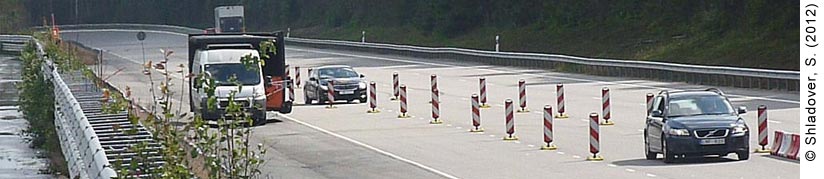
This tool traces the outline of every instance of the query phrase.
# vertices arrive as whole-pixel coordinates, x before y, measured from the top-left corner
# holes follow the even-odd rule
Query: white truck
[[[245,32],[244,19],[244,6],[219,6],[214,9],[215,17],[215,32],[218,33],[230,32],[234,33]]]

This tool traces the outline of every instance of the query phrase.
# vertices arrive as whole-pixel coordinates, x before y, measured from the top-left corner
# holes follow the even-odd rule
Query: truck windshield
[[[358,77],[358,74],[353,69],[349,68],[326,68],[322,69],[319,69],[318,74],[319,72],[319,77],[323,79],[326,78],[353,78]]]
[[[704,95],[700,96],[690,96],[678,98],[674,98],[670,99],[668,111],[668,116],[671,117],[693,116],[702,115],[720,115],[725,114],[730,115],[735,114],[731,106],[726,99],[720,96],[710,95]]]
[[[258,67],[252,67],[248,68],[242,64],[231,63],[233,64],[211,64],[205,66],[205,70],[209,72],[215,80],[218,86],[229,86],[236,85],[229,81],[232,76],[236,77],[237,82],[243,85],[255,85],[260,83],[261,79],[260,75],[262,75]]]
[[[243,18],[241,17],[222,17],[224,18],[220,18],[220,27],[222,32],[242,32],[243,21],[242,23]]]

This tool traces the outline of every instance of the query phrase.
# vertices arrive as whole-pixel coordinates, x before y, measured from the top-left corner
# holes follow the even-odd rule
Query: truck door
[[[266,106],[267,110],[275,110],[284,111],[284,108],[290,108],[285,111],[291,111],[291,105],[284,105],[287,101],[286,90],[287,85],[291,84],[289,77],[285,75],[285,51],[283,34],[280,31],[275,33],[276,38],[274,43],[276,47],[276,53],[271,53],[267,55],[271,58],[265,59],[265,65],[263,68],[263,72],[264,76],[271,77],[270,85],[266,86],[267,99]]]

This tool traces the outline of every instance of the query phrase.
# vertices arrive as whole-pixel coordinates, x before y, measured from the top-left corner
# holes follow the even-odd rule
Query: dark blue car
[[[662,91],[656,96],[650,109],[647,109],[649,114],[646,119],[645,136],[645,150],[646,158],[650,160],[656,159],[659,153],[663,155],[663,161],[668,164],[678,158],[684,158],[690,156],[697,156],[712,155],[725,156],[731,153],[736,153],[739,160],[747,160],[749,156],[749,128],[740,115],[746,113],[746,108],[742,106],[735,110],[721,90],[712,88],[702,91],[688,91],[674,92]]]

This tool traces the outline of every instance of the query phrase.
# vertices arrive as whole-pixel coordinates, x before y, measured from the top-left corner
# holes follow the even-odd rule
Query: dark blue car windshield
[[[690,96],[675,98],[671,98],[669,102],[668,111],[668,116],[671,117],[687,116],[706,115],[734,114],[734,110],[725,98],[721,96],[711,95],[703,95],[701,96]]]

